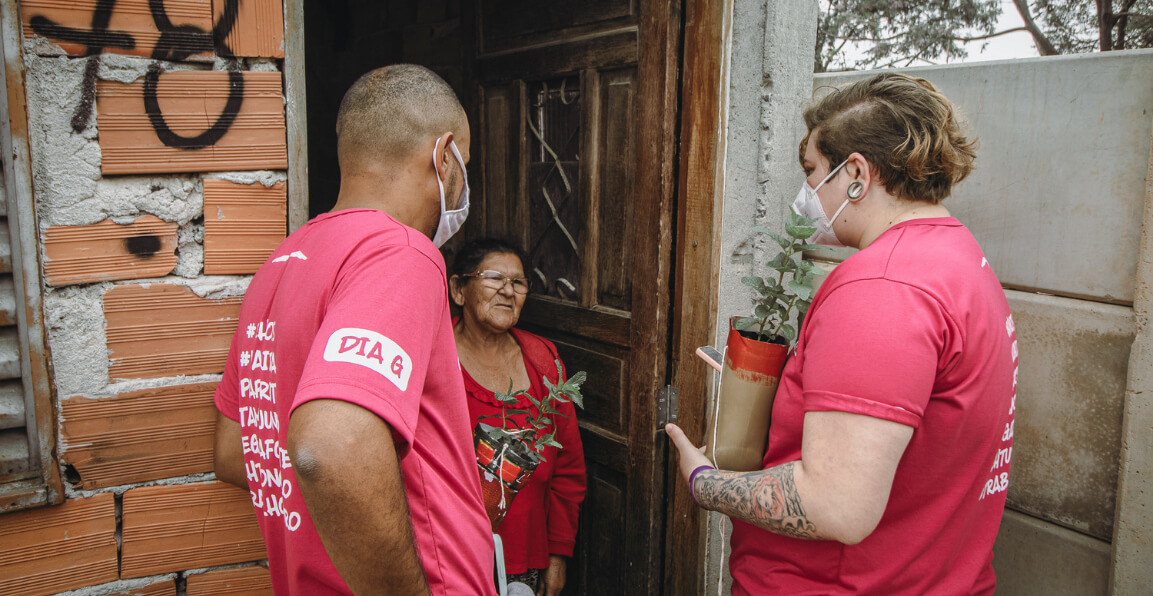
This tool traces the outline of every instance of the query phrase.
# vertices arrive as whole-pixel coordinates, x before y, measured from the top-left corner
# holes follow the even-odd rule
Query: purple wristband
[[[694,483],[697,476],[701,471],[716,469],[710,465],[702,465],[692,471],[689,477],[689,483],[690,495],[699,508],[700,504],[695,495],[694,487]]]

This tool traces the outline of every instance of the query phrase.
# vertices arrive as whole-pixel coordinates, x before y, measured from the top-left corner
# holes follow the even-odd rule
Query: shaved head
[[[342,171],[356,170],[363,165],[391,167],[399,164],[446,131],[461,135],[467,127],[467,118],[456,94],[442,78],[425,67],[408,64],[396,64],[370,71],[359,78],[346,93],[341,103],[337,118],[338,158]]]

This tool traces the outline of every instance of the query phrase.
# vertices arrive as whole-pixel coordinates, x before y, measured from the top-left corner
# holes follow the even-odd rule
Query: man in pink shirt
[[[436,248],[461,226],[469,206],[465,164],[469,155],[469,126],[452,88],[435,74],[420,66],[394,65],[365,74],[350,88],[341,105],[337,125],[341,186],[336,206],[290,235],[256,274],[246,294],[223,378],[217,392],[216,475],[250,491],[265,542],[275,593],[280,594],[493,594],[494,544],[482,502],[465,396],[450,322],[444,261]]]

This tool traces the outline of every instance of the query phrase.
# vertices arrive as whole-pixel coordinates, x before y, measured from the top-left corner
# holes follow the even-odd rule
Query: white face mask
[[[440,216],[437,230],[432,240],[437,247],[441,247],[446,242],[460,229],[467,218],[469,210],[469,189],[465,164],[454,142],[450,142],[449,146],[460,166],[464,183],[457,209],[447,211],[446,207],[444,187],[439,175],[439,171],[437,167],[437,156],[439,145],[439,138],[434,145],[433,161],[440,197]]]
[[[833,228],[833,223],[850,201],[847,197],[831,218],[827,217],[821,204],[817,191],[839,171],[848,162],[845,160],[828,174],[815,188],[810,188],[806,178],[792,206],[797,213],[804,217],[817,220],[815,224],[818,230],[806,241],[813,244],[818,244],[833,247],[840,247],[845,246],[837,237]]]

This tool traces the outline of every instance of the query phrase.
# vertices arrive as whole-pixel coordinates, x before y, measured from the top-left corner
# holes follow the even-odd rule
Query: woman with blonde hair
[[[992,594],[995,584],[991,553],[1005,503],[1015,404],[1017,346],[1012,318],[1001,285],[973,236],[941,203],[973,168],[975,142],[963,134],[951,102],[926,80],[888,72],[841,87],[815,101],[804,113],[807,132],[801,146],[801,165],[807,177],[793,206],[803,215],[816,219],[815,243],[861,249],[828,274],[805,317],[797,347],[785,367],[773,409],[768,446],[761,471],[741,473],[716,470],[675,425],[668,428],[693,497],[701,506],[733,517],[731,568],[734,594]]]

